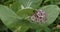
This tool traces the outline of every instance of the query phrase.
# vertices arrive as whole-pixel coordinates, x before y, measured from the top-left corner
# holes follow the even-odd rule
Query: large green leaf
[[[43,24],[46,25],[44,24],[49,25],[51,24],[55,21],[59,14],[59,10],[60,10],[58,7],[59,6],[53,5],[49,5],[41,8],[44,12],[45,10],[48,15],[46,23]]]
[[[19,31],[23,32],[21,31],[25,31],[29,28],[28,27],[27,25],[24,25],[24,23],[21,19],[21,18],[16,15],[17,14],[12,11],[12,10],[5,6],[1,5],[0,6],[0,17],[4,24],[13,31],[15,32],[16,31],[21,32]]]
[[[12,8],[15,12],[19,10],[18,9],[29,7],[35,8],[39,8],[40,4],[41,4],[42,0],[17,0],[12,4]]]

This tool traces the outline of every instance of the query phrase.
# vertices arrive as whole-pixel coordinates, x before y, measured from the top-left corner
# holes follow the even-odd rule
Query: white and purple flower
[[[44,23],[47,19],[47,13],[45,11],[39,10],[37,11],[31,16],[31,20],[34,22],[40,23]]]

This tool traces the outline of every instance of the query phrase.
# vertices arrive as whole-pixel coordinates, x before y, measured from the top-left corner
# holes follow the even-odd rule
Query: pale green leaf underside
[[[21,19],[20,21],[20,17],[19,17],[10,9],[5,6],[0,5],[0,18],[7,27],[11,29],[11,30],[15,32],[15,31],[19,31],[20,32],[21,31],[22,32],[23,29],[25,32],[28,28],[28,26],[24,25],[24,21],[23,23]],[[23,28],[24,27],[26,28]]]
[[[60,10],[58,7],[59,6],[53,5],[49,5],[41,8],[44,12],[45,10],[48,15],[47,18],[48,16],[46,23],[43,25],[47,24],[45,25],[50,25],[51,24],[55,21],[59,14],[59,10]]]

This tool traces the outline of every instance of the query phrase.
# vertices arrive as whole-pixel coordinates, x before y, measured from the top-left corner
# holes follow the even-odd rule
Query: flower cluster
[[[47,20],[47,13],[45,11],[39,10],[35,12],[31,17],[32,22],[43,23]]]

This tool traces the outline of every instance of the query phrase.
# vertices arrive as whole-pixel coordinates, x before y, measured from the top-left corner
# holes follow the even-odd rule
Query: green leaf
[[[15,12],[17,12],[20,8],[21,10],[21,3],[17,1],[13,2],[13,3],[10,8]]]
[[[7,0],[9,1],[5,1],[4,4],[4,5],[8,6],[14,2],[14,0]]]
[[[0,21],[0,32],[7,31],[8,31],[8,28],[3,24],[1,20]]]
[[[48,2],[49,1],[51,0],[45,0],[44,3]]]
[[[18,30],[20,32],[20,31],[22,32],[21,30],[26,31],[28,28],[27,28],[28,26],[27,25],[24,26],[24,23],[19,16],[16,15],[16,13],[13,12],[11,9],[8,8],[8,7],[2,5],[0,5],[0,17],[2,21],[7,27],[10,28],[12,31],[17,31]],[[26,27],[26,28],[23,28],[23,27]],[[22,29],[21,28],[22,28]]]
[[[43,27],[39,29],[36,29],[36,32],[50,32],[50,29],[47,27]],[[45,26],[45,25],[44,24],[44,26]]]
[[[29,7],[38,8],[42,1],[43,0],[24,0],[26,1],[22,0],[23,3],[21,4],[25,7]]]
[[[43,30],[46,32],[51,32],[50,28],[47,27]]]
[[[21,5],[23,5],[25,7],[29,7],[38,8],[42,1],[43,0],[18,0],[21,1]]]
[[[26,9],[21,9],[17,11],[17,15],[24,19],[27,18],[33,14],[33,10],[35,9],[29,8],[24,8]]]
[[[47,26],[51,24],[55,21],[59,14],[60,8],[59,10],[58,6],[54,5],[49,5],[41,8],[44,12],[45,10],[48,16],[47,17],[46,23],[44,23],[44,26],[46,24]]]
[[[41,32],[42,29],[40,29],[38,30],[37,28],[36,32]]]
[[[42,0],[17,0],[12,4],[12,8],[15,12],[19,10],[20,9],[28,7],[37,8],[39,8],[40,4],[41,4]]]
[[[51,2],[51,4],[60,4],[60,0],[50,0]]]
[[[22,25],[22,26],[18,28],[14,31],[12,32],[25,32],[30,28],[28,26],[24,25]]]

